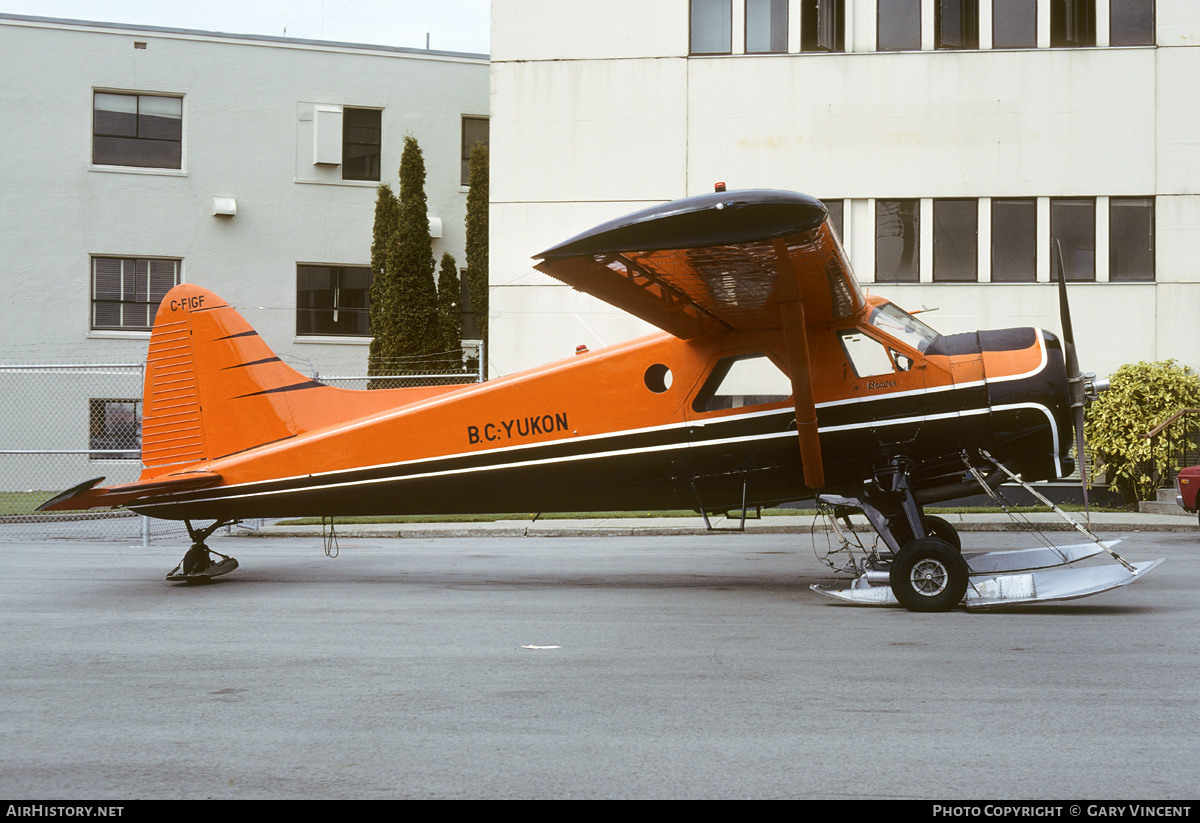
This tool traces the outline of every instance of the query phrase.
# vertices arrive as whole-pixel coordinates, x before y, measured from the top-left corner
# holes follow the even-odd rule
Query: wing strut
[[[793,294],[779,304],[780,316],[789,368],[805,485],[811,489],[821,489],[825,483],[811,373],[811,365],[804,306],[800,294]],[[779,266],[787,271],[786,283],[795,284],[796,279],[786,247],[779,239],[774,244]]]

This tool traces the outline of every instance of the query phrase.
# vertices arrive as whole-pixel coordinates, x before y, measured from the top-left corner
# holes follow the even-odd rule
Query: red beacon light
[[[726,191],[726,182],[716,182],[714,186],[714,191],[717,193],[722,193]]]

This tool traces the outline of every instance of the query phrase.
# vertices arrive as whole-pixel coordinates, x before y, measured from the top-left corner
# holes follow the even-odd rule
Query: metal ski
[[[1057,548],[1043,535],[1038,534],[1043,546],[1019,550],[962,554],[967,574],[966,590],[960,604],[968,609],[986,609],[1009,605],[1077,599],[1124,586],[1139,579],[1161,563],[1162,559],[1132,564],[1112,549],[1121,539],[1103,541],[985,451],[979,453],[1013,481],[1020,484],[1091,541]],[[852,565],[842,570],[858,572],[847,589],[817,583],[810,588],[817,593],[844,602],[860,605],[901,606],[892,589],[894,565],[898,557],[877,521],[881,521],[870,500],[825,496],[817,499],[830,505],[829,520],[843,550],[849,551]],[[855,558],[850,539],[836,521],[852,510],[863,511],[888,546],[879,552],[863,550],[862,556]],[[950,592],[948,564],[930,561],[911,568],[912,585],[921,591]],[[1014,519],[1020,518],[963,454],[966,468],[988,495]],[[1074,565],[1096,556],[1105,551],[1118,565]],[[906,575],[909,567],[899,567],[896,572]],[[908,576],[902,577],[904,587],[909,585]]]

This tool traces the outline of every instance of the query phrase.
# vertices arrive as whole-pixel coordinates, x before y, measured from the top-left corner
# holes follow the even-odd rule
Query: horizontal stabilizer
[[[81,483],[62,492],[44,503],[35,509],[36,512],[54,510],[57,508],[65,508],[58,505],[63,502],[84,494],[106,479],[102,476]]]
[[[67,511],[121,506],[138,499],[150,497],[162,492],[192,490],[214,485],[221,480],[221,475],[211,472],[195,472],[170,478],[105,487],[96,489],[97,484],[103,481],[103,477],[87,481],[65,491],[38,507],[37,511]]]
[[[216,461],[287,441],[320,429],[396,409],[462,388],[455,385],[360,391],[331,387],[300,373],[285,363],[234,308],[219,296],[194,284],[182,284],[167,292],[160,304],[148,346],[142,405],[141,478],[135,483],[96,488],[103,478],[87,481],[47,501],[39,510],[80,510],[128,505],[170,493],[190,491],[220,484],[225,479]]]

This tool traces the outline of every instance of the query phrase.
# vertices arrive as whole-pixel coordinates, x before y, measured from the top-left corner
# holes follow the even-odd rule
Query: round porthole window
[[[654,364],[647,369],[645,373],[644,380],[647,388],[656,393],[662,393],[666,391],[670,388],[672,381],[672,375],[670,369],[666,366],[662,364]]]

